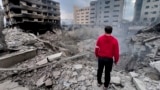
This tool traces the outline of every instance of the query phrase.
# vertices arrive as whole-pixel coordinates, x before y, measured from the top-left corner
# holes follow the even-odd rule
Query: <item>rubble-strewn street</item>
[[[6,29],[3,31],[9,49],[13,49],[18,51],[11,53],[7,54],[12,54],[22,52],[31,49],[36,49],[36,55],[32,59],[28,59],[20,62],[8,68],[0,68],[0,90],[23,90],[21,89],[28,90],[102,90],[102,87],[97,87],[97,81],[96,77],[97,73],[97,60],[94,54],[94,50],[96,39],[102,32],[103,34],[103,29],[101,28],[82,27],[78,30],[70,31],[64,31],[58,30],[55,34],[48,32],[42,35],[36,36],[34,34],[22,32],[21,30],[16,28],[12,29]],[[118,65],[113,67],[111,82],[109,90],[160,90],[160,84],[159,80],[160,80],[159,60],[160,56],[159,47],[160,43],[159,32],[154,31],[148,32],[149,31],[144,31],[134,35],[133,35],[129,42],[124,39],[123,35],[117,35],[117,38],[119,38],[121,44],[124,40],[126,42],[120,45],[122,45],[121,52],[121,57],[120,61]],[[123,50],[123,44],[127,46],[129,50]],[[92,34],[91,29],[95,31]],[[5,84],[8,87],[4,87]],[[12,30],[12,32],[9,31]],[[3,60],[3,58],[0,59]]]

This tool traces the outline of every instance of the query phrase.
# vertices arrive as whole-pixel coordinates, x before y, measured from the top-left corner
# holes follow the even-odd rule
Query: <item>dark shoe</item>
[[[100,87],[101,87],[102,84],[99,84],[98,82],[97,86]]]

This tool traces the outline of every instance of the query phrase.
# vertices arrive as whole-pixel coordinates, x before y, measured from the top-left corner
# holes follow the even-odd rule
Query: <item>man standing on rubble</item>
[[[96,44],[95,50],[95,54],[98,59],[98,63],[97,78],[98,85],[99,87],[103,84],[101,80],[102,75],[104,66],[105,68],[105,76],[104,89],[106,90],[108,88],[110,81],[111,78],[110,73],[112,70],[113,61],[116,65],[118,63],[119,57],[119,46],[118,41],[115,37],[111,35],[112,31],[112,27],[110,26],[106,26],[104,30],[105,32],[105,34],[99,37]]]

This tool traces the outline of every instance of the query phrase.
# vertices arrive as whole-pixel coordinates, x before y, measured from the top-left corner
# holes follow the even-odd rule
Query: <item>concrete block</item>
[[[143,82],[140,80],[136,78],[133,78],[133,82],[135,85],[137,89],[138,90],[146,90],[146,88]]]
[[[7,68],[12,66],[20,62],[22,62],[28,59],[30,59],[36,56],[36,49],[31,49],[26,51],[20,52],[19,52],[11,54],[6,55],[2,57],[0,57],[0,68]]]
[[[49,60],[46,59],[42,60],[36,63],[36,65],[42,65],[48,63],[48,61]]]
[[[160,73],[160,61],[156,61],[158,62],[152,62],[151,61],[150,66],[154,68]]]
[[[118,85],[122,84],[121,83],[121,78],[119,77],[111,77],[111,83]]]
[[[43,85],[44,84],[46,83],[44,81],[46,77],[45,75],[43,76],[37,81],[36,86],[39,87]]]
[[[60,53],[55,54],[48,56],[47,55],[47,59],[50,61],[54,61],[52,60],[58,59],[62,56],[62,52]]]
[[[140,76],[138,74],[134,72],[130,72],[129,75],[133,78]]]

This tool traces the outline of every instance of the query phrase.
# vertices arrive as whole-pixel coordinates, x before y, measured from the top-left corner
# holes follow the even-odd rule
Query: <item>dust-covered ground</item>
[[[16,29],[8,29],[4,30],[4,34],[6,38],[6,42],[9,48],[18,50],[20,52],[32,48],[37,49],[37,55],[33,58],[17,64],[11,67],[13,70],[5,71],[1,71],[0,78],[1,81],[0,88],[9,90],[19,90],[19,88],[27,90],[103,90],[102,87],[97,87],[96,77],[97,71],[97,59],[94,54],[94,49],[97,37],[104,33],[103,27],[81,27],[71,31],[57,30],[55,34],[48,32],[42,35],[36,36],[32,34],[23,32],[19,29],[15,28]],[[131,36],[128,35],[128,31],[125,31],[114,27],[113,35],[119,40],[120,48],[120,55],[121,53],[120,61],[117,66],[113,65],[112,78],[109,90],[136,90],[136,85],[132,81],[133,77],[130,76],[129,72],[133,72],[137,74],[136,78],[143,82],[145,86],[146,90],[159,90],[160,86],[159,79],[159,73],[155,70],[150,67],[149,64],[150,59],[143,57],[150,53],[145,45],[136,46],[140,38],[144,36],[139,34]],[[51,62],[44,62],[47,63],[52,63],[40,68],[34,69],[30,71],[29,69],[38,66],[37,63],[46,59],[47,56],[55,54],[60,52],[63,53],[61,57]],[[67,59],[68,57],[72,57],[76,55],[80,55],[86,53],[86,54],[81,57],[76,58],[72,59]],[[24,70],[14,70],[16,68],[29,68]],[[131,42],[134,37],[138,39],[133,42]],[[142,39],[144,40],[150,37],[146,37]],[[153,36],[157,34],[152,32]],[[146,52],[145,54],[142,52]],[[6,87],[2,86],[6,85]]]

